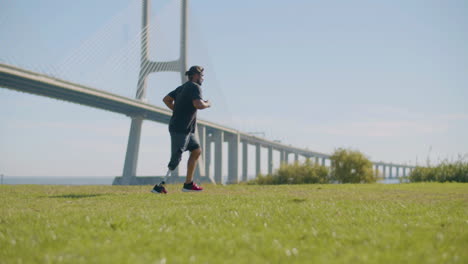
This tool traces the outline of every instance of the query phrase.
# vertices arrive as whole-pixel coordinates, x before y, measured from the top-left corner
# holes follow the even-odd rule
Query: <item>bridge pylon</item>
[[[188,0],[181,0],[181,15],[180,38],[180,54],[178,60],[157,62],[149,60],[149,46],[150,8],[151,0],[142,0],[141,46],[140,69],[136,95],[136,100],[146,101],[147,78],[150,73],[159,72],[179,72],[181,77],[181,83],[185,83],[187,80],[185,73],[187,66],[187,21],[188,9],[187,4]],[[119,184],[124,185],[129,185],[138,184],[136,173],[138,162],[138,157],[141,133],[141,127],[145,116],[135,115],[131,117],[131,123],[123,172],[122,178]],[[203,156],[200,156],[196,172],[196,176],[205,176]],[[174,176],[178,176],[178,170],[176,170]],[[198,128],[195,135],[199,137]]]

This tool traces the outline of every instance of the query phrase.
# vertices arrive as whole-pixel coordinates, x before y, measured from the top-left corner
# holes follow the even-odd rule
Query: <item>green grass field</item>
[[[248,263],[468,263],[468,184],[442,183],[419,183],[415,184],[307,185],[289,185],[267,186],[245,185],[216,186],[205,185],[205,193],[181,193],[178,186],[168,186],[169,195],[149,194],[150,186],[72,186],[0,185],[0,263]]]

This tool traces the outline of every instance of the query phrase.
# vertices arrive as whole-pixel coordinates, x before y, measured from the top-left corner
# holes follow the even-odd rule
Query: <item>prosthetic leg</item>
[[[171,157],[168,165],[168,170],[162,182],[160,183],[155,185],[153,188],[152,192],[155,193],[167,193],[167,192],[164,185],[165,185],[172,173],[178,166],[182,158],[182,154],[186,151],[189,143],[190,135],[191,134],[187,134],[182,136],[184,137],[180,138],[181,137],[177,138],[174,137],[170,139],[173,141],[172,143]],[[176,144],[174,147],[174,142],[176,142]],[[178,144],[178,143],[183,143],[179,145]]]
[[[168,170],[163,180],[159,185],[163,185],[167,183],[166,182],[168,181],[168,179],[172,174],[172,170],[168,169]]]
[[[166,175],[161,183],[155,185],[152,190],[151,192],[154,193],[163,194],[167,194],[167,191],[164,185],[165,185],[168,178],[171,174],[172,171],[169,168],[166,174]]]

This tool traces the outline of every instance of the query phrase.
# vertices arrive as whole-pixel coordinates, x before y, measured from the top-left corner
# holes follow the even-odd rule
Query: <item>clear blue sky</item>
[[[328,153],[339,147],[350,147],[362,151],[372,159],[398,163],[425,163],[428,157],[432,163],[468,153],[468,20],[468,3],[462,0],[432,1],[211,1],[190,1],[189,63],[206,66],[206,79],[203,88],[205,98],[213,101],[213,108],[199,112],[200,118],[222,123],[242,131],[264,131],[268,139],[278,139],[284,143]],[[138,67],[138,33],[141,13],[139,1],[67,1],[53,0],[31,1],[0,1],[0,62],[16,65],[131,97],[135,96]],[[12,176],[121,176],[130,122],[128,117],[70,103],[0,88],[0,173]],[[152,7],[151,55],[158,59],[175,59],[178,51],[178,1],[154,1]],[[169,136],[165,125],[145,121],[143,128],[138,175],[158,175],[164,173],[169,153]],[[148,101],[162,107],[161,98],[180,83],[178,74],[165,73],[149,77]]]

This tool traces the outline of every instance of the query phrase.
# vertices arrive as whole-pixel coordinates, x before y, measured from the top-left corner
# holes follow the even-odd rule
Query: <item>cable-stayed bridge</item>
[[[182,0],[180,7],[180,51],[178,59],[167,61],[154,61],[149,59],[149,10],[150,0],[142,0],[142,18],[140,40],[140,56],[139,74],[135,99],[102,90],[97,87],[91,87],[75,83],[45,74],[32,71],[6,64],[0,64],[0,87],[57,99],[127,115],[131,118],[131,122],[126,155],[122,176],[114,181],[114,184],[147,184],[154,183],[155,179],[148,177],[137,177],[136,173],[138,160],[142,122],[148,120],[168,124],[171,114],[169,110],[147,103],[146,96],[147,78],[149,74],[160,72],[176,72],[180,73],[182,83],[186,81],[184,74],[187,68],[187,33],[188,29],[187,6],[187,0]],[[280,163],[288,163],[293,160],[297,161],[301,155],[325,166],[331,155],[296,147],[248,134],[229,127],[204,120],[198,120],[196,134],[204,151],[200,159],[194,176],[200,180],[209,180],[214,183],[222,183],[223,159],[227,159],[227,183],[234,183],[247,180],[248,168],[254,164],[256,175],[261,173],[262,148],[266,148],[268,152],[267,159],[267,172],[272,174],[274,165],[273,158],[273,153],[277,151],[280,155]],[[401,176],[406,176],[413,166],[380,162],[373,162],[375,173],[381,172],[385,178],[397,178]],[[255,158],[249,158],[248,145],[255,145]],[[227,158],[223,155],[224,142],[227,142]],[[214,166],[213,175],[209,172]],[[211,159],[213,152],[215,160]],[[253,159],[255,163],[250,164]]]

